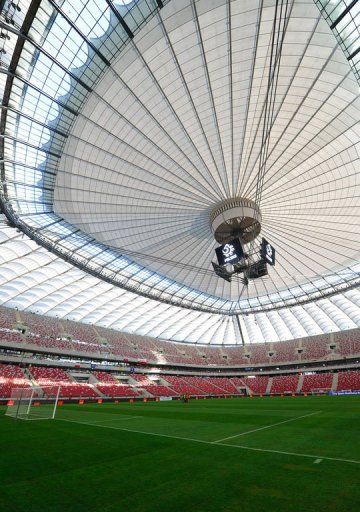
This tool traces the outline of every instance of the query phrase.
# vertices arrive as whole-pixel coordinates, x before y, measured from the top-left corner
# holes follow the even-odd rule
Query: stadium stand
[[[238,380],[234,378],[232,380],[236,386],[245,386],[254,394],[265,394],[269,381],[269,377],[265,376],[257,376],[255,377],[246,377]]]
[[[16,318],[16,311],[12,309],[8,308],[0,307],[0,328],[3,329],[9,329],[9,330],[13,329],[17,321]]]
[[[294,341],[278,342],[273,344],[273,354],[271,358],[271,362],[293,362],[299,360],[299,355],[297,351],[298,343],[295,339]]]
[[[80,353],[98,355],[110,354],[120,359],[168,364],[196,366],[224,367],[292,363],[307,361],[350,358],[360,354],[360,328],[332,334],[313,336],[296,340],[238,346],[219,347],[215,346],[194,346],[190,344],[177,343],[119,332],[103,327],[96,327],[65,320],[60,321],[57,319],[24,312],[19,313],[14,310],[1,307],[0,312],[0,341],[22,345],[36,345],[42,348],[69,354]],[[26,335],[22,335],[16,328],[16,324],[26,326]]]
[[[219,388],[224,392],[228,394],[239,394],[239,391],[234,384],[231,379],[224,377],[215,377],[213,378],[209,378],[209,379],[212,383],[214,385]]]
[[[328,344],[330,343],[330,337],[323,336],[315,336],[302,339],[302,347],[304,351],[301,355],[301,360],[320,360],[325,359],[330,353],[330,349]]]
[[[360,337],[359,330],[350,330],[346,331],[337,333],[334,337],[334,341],[337,346],[337,350],[342,356],[346,357],[350,356],[354,354],[360,354]]]
[[[273,377],[272,385],[270,392],[275,394],[280,393],[295,393],[297,389],[298,379],[299,381],[299,375],[288,375],[284,376],[277,376]]]
[[[270,349],[270,345],[268,344],[252,344],[247,347],[248,351],[250,354],[250,362],[253,364],[269,364],[270,362],[269,353]]]
[[[28,328],[29,332],[41,336],[55,338],[59,338],[64,330],[60,322],[56,319],[50,318],[52,317],[40,316],[35,314],[22,311],[23,312],[19,313],[21,319],[21,323]]]
[[[109,397],[134,397],[138,395],[138,393],[128,385],[119,382],[111,373],[98,371],[95,371],[91,374],[98,380],[95,385],[97,390],[103,395]]]
[[[14,388],[30,388],[31,384],[30,380],[25,377],[23,370],[19,366],[7,364],[0,364],[0,398],[9,398],[11,395],[11,390]]]
[[[21,344],[25,342],[26,341],[26,337],[22,336],[21,335],[18,331],[0,331],[0,340],[3,340],[7,342],[13,342],[11,343]]]
[[[227,393],[224,388],[219,387],[215,382],[215,380],[208,377],[191,377],[187,376],[182,379],[188,384],[186,385],[192,386],[202,391],[207,394],[211,395],[222,394]]]
[[[0,398],[10,398],[12,387],[28,387],[32,385],[61,387],[60,396],[64,398],[128,398],[148,396],[153,397],[168,396],[178,396],[184,394],[199,396],[212,395],[237,395],[241,393],[241,389],[247,388],[251,394],[265,394],[271,382],[270,394],[274,394],[302,392],[307,393],[320,390],[329,391],[332,387],[335,375],[337,376],[337,391],[350,391],[360,390],[360,370],[340,371],[336,373],[304,374],[301,390],[297,390],[300,375],[264,376],[224,377],[189,376],[157,375],[155,380],[144,374],[135,374],[125,377],[124,383],[114,377],[112,373],[103,371],[93,371],[87,375],[92,378],[91,383],[75,382],[64,368],[30,365],[25,369],[13,364],[0,364]]]
[[[244,365],[249,363],[249,359],[245,355],[244,348],[242,347],[225,347],[224,352],[228,358],[228,364],[231,365]]]
[[[360,391],[360,371],[349,371],[345,372],[339,372],[338,377],[337,391]]]
[[[92,374],[101,384],[118,384],[119,382],[112,374],[108,372],[98,371],[93,371]]]
[[[125,397],[133,397],[138,396],[138,393],[129,386],[121,384],[113,384],[105,383],[107,384],[100,383],[96,385],[96,389],[100,391],[100,393],[106,397],[118,398]]]
[[[168,383],[170,388],[180,394],[195,395],[205,395],[206,392],[195,386],[187,382],[186,377],[180,378],[181,377],[167,375],[165,378],[166,382]]]
[[[302,392],[309,392],[321,389],[325,390],[326,389],[331,389],[333,380],[333,373],[319,373],[321,374],[304,375],[304,378],[301,389]]]
[[[56,352],[58,350],[62,352],[66,352],[70,354],[76,352],[76,347],[72,341],[68,339],[64,338],[54,338],[30,334],[22,340],[25,344],[36,345],[42,348],[52,349]],[[77,349],[80,351],[80,348]]]
[[[159,397],[162,396],[175,396],[179,394],[174,391],[163,385],[157,384],[152,380],[151,380],[145,375],[136,374],[131,376],[136,382],[136,386],[139,390],[143,389],[149,393],[150,395]]]
[[[98,398],[99,394],[88,384],[80,383],[74,383],[70,378],[66,371],[60,368],[39,367],[30,367],[29,371],[33,378],[37,386],[61,386],[60,397],[65,398],[73,398],[77,397],[82,398]]]

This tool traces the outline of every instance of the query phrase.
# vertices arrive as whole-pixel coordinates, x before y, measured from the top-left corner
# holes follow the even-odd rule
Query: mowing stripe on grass
[[[312,413],[300,416],[286,420],[275,423],[261,427],[244,432],[235,435],[229,436],[212,442],[215,443],[220,443],[224,441],[229,440],[234,438],[252,433],[266,429],[270,428],[286,423],[298,420],[303,418],[312,416],[321,413],[321,411],[317,411]]]
[[[113,418],[101,420],[97,420],[89,424],[95,424],[107,422],[112,421],[123,421],[141,418],[143,418],[143,416],[130,416],[126,417],[123,417]]]
[[[56,420],[85,425],[87,426],[105,428],[124,431],[132,433],[154,436],[186,441],[199,443],[214,446],[222,446],[246,450],[261,452],[271,453],[316,459],[328,460],[333,461],[357,464],[360,464],[360,461],[356,460],[347,459],[324,456],[282,451],[267,449],[250,447],[238,445],[223,443],[218,442],[218,443],[198,439],[175,436],[165,434],[150,432],[139,431],[126,428],[111,426],[80,422],[81,421],[70,420],[57,418]]]

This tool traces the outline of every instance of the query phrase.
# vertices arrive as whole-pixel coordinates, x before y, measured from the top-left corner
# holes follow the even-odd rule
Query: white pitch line
[[[214,441],[212,442],[215,443],[220,443],[227,440],[259,431],[266,429],[271,428],[275,426],[294,421],[298,420],[302,418],[308,417],[321,413],[321,411],[311,413],[286,420],[279,422],[254,429],[234,435],[230,436]]]
[[[70,420],[55,418],[59,421],[63,421],[95,427],[106,428],[140,434],[173,439],[193,442],[215,446],[222,446],[226,447],[252,451],[272,453],[286,455],[315,459],[319,459],[319,458],[332,461],[360,464],[360,461],[356,460],[347,459],[324,456],[282,451],[269,449],[257,448],[238,445],[222,443],[216,443],[209,441],[170,435],[151,432],[147,432],[124,428],[120,428],[113,426],[101,425]]]

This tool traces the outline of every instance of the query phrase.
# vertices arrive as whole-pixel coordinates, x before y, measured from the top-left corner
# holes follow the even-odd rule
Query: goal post
[[[54,419],[60,394],[61,386],[35,386],[37,387],[21,388],[13,388],[10,397],[5,415],[17,419],[29,420],[46,419]]]

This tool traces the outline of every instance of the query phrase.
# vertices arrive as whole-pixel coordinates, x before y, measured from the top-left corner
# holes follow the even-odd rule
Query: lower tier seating
[[[139,394],[129,386],[120,384],[97,384],[96,387],[100,392],[102,394],[106,397],[134,397]]]
[[[346,372],[339,372],[338,377],[337,390],[340,391],[350,390],[355,391],[360,390],[360,371],[348,371]]]
[[[186,383],[186,377],[182,378],[175,376],[166,376],[165,378],[171,389],[175,391],[179,394],[196,395],[206,395],[207,393],[199,388],[198,388],[193,385]]]
[[[309,392],[321,389],[325,390],[326,389],[331,389],[333,380],[333,373],[320,373],[322,374],[305,375],[304,378],[301,390],[303,392]]]
[[[273,379],[271,388],[270,393],[285,393],[289,392],[294,393],[296,392],[299,378],[299,375],[289,375],[285,376],[277,376],[273,377]]]
[[[95,371],[87,374],[90,383],[82,382],[76,382],[65,369],[61,368],[40,366],[30,366],[24,369],[17,365],[9,364],[0,364],[0,398],[11,398],[11,390],[15,387],[23,387],[28,388],[32,386],[50,387],[54,394],[60,385],[60,397],[69,399],[86,398],[119,398],[175,396],[184,394],[197,396],[216,395],[233,395],[240,394],[242,389],[246,389],[252,394],[264,394],[268,391],[271,383],[270,393],[275,394],[288,393],[296,393],[301,382],[301,392],[308,393],[319,389],[330,390],[337,382],[336,391],[355,391],[360,390],[360,370],[345,371],[303,375],[297,374],[270,377],[266,376],[228,377],[183,376],[163,375],[152,378],[147,375],[138,374],[128,377],[123,375],[124,383],[116,379],[111,373]]]
[[[255,377],[247,377],[239,379],[240,378],[232,378],[233,383],[238,387],[245,387],[250,390],[251,393],[256,394],[265,394],[270,379],[266,376],[257,376]]]
[[[13,388],[28,388],[31,386],[31,382],[25,376],[23,371],[20,367],[16,365],[6,364],[0,364],[0,398],[8,398],[11,396],[11,392]]]

